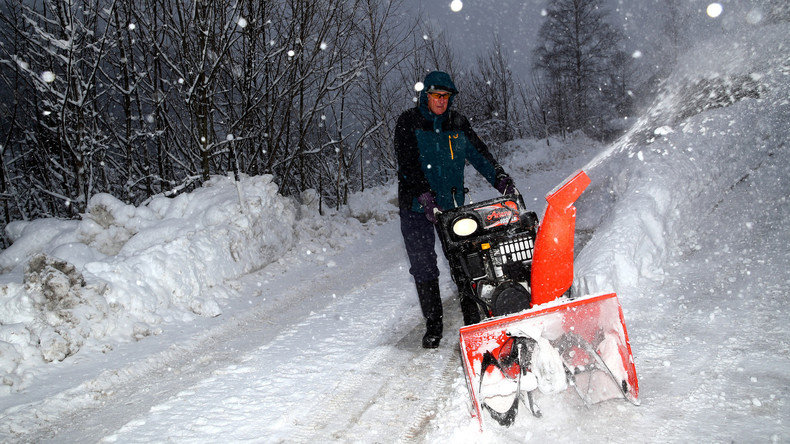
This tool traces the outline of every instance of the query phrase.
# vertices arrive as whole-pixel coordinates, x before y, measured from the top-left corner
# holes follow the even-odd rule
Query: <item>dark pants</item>
[[[401,230],[410,264],[409,272],[413,276],[416,283],[425,283],[439,279],[439,270],[437,264],[437,256],[435,252],[436,230],[433,224],[421,213],[400,209]]]
[[[437,256],[435,252],[436,230],[433,224],[421,213],[400,209],[401,230],[410,264],[409,272],[414,277],[421,309],[429,327],[435,330],[441,336],[443,309],[438,284],[439,272],[437,264]]]
[[[426,319],[441,318],[443,313],[441,298],[438,292],[438,284],[439,272],[435,247],[437,234],[435,226],[421,213],[400,209],[401,230],[410,264],[409,272],[414,278],[418,291],[418,295],[423,313]],[[479,313],[476,303],[468,296],[469,284],[461,275],[452,277],[459,289],[460,302],[466,325],[479,322]],[[427,284],[437,281],[436,291],[425,291]]]

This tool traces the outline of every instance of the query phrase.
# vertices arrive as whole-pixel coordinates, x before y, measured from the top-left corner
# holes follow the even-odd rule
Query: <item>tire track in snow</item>
[[[310,270],[310,264],[282,264],[284,273],[265,271],[239,281],[240,294],[261,295],[269,301],[259,300],[247,312],[222,320],[184,344],[176,344],[163,354],[146,356],[142,362],[127,363],[76,390],[84,398],[97,397],[92,407],[66,411],[27,437],[36,442],[59,441],[147,442],[167,439],[220,442],[254,440],[299,442],[334,441],[417,441],[447,395],[458,364],[457,325],[461,324],[457,300],[446,301],[446,336],[439,350],[427,351],[421,348],[422,320],[406,268],[396,222],[379,228],[390,241],[370,243],[354,252],[347,251],[333,259],[338,265],[323,272],[306,274],[310,279],[292,282],[299,269]],[[101,387],[101,392],[94,393],[92,387]]]
[[[423,400],[418,410],[418,414],[413,418],[411,423],[402,434],[398,442],[402,443],[417,442],[424,442],[425,428],[434,417],[443,400],[447,399],[452,393],[450,389],[451,385],[458,376],[456,370],[461,362],[460,348],[457,346],[452,348],[452,352],[448,356],[444,356],[445,363],[436,377],[432,378],[435,382],[432,392],[427,398]]]
[[[190,391],[183,388],[224,373],[249,373],[245,367],[249,362],[244,337],[292,336],[294,332],[283,328],[277,319],[298,317],[304,303],[332,278],[326,273],[288,290],[285,299],[263,307],[255,307],[242,315],[227,319],[219,325],[201,333],[186,343],[173,344],[163,351],[103,372],[96,378],[37,403],[18,407],[6,412],[5,420],[31,442],[70,441],[98,440],[109,430],[120,427],[132,417],[145,415],[149,409],[156,409],[158,403],[177,398]],[[314,308],[321,305],[310,300],[309,305]],[[98,408],[102,410],[101,415],[94,411]]]
[[[379,285],[366,285],[352,293],[339,295],[336,302],[297,326],[291,337],[280,337],[260,351],[269,355],[299,348],[298,343],[314,332],[333,331],[325,337],[316,339],[309,349],[301,349],[298,356],[288,357],[269,373],[274,384],[287,388],[298,386],[305,396],[295,402],[273,406],[277,412],[274,428],[289,428],[288,442],[312,442],[343,433],[332,428],[339,424],[350,424],[365,409],[368,402],[376,393],[381,376],[393,354],[389,329],[399,330],[393,322],[403,310],[404,298],[401,292],[386,289]],[[321,362],[312,373],[299,372],[295,375],[288,375],[288,368],[295,366],[297,362]],[[372,274],[368,283],[375,281],[392,282],[391,277]],[[372,313],[363,313],[369,304],[375,307]],[[370,293],[380,293],[379,298],[372,298]]]
[[[208,386],[212,380],[221,380],[223,375],[245,374],[249,380],[249,364],[260,350],[275,345],[272,338],[281,340],[299,333],[298,320],[317,316],[309,310],[319,311],[338,302],[331,292],[356,291],[348,288],[349,276],[357,272],[369,277],[365,280],[351,280],[361,290],[375,284],[381,272],[397,273],[406,253],[401,254],[397,242],[369,244],[361,251],[347,251],[334,258],[339,265],[324,272],[315,273],[315,264],[284,261],[260,272],[240,279],[237,286],[242,294],[249,294],[251,307],[246,311],[231,311],[237,315],[206,321],[211,327],[199,331],[186,342],[172,344],[160,352],[155,352],[135,361],[123,362],[79,386],[35,404],[20,406],[5,418],[27,437],[36,442],[65,439],[97,441],[109,431],[121,428],[133,418],[145,417],[168,400],[185,399],[191,385]],[[360,253],[368,260],[358,261]],[[376,230],[382,231],[388,228],[386,224]],[[260,363],[264,367],[271,367],[270,363]],[[396,302],[404,298],[390,297]],[[277,272],[279,266],[286,271]],[[354,259],[342,261],[353,255]],[[309,274],[299,272],[307,269]],[[153,435],[157,439],[164,435]]]
[[[344,305],[357,306],[360,300],[371,299],[370,293],[381,293],[383,300],[391,301],[401,299],[400,303],[390,304],[377,303],[377,311],[383,312],[368,318],[357,316],[346,328],[324,341],[318,348],[330,349],[324,357],[329,365],[344,365],[340,362],[351,360],[340,378],[326,382],[332,386],[312,397],[309,409],[302,410],[294,409],[279,420],[277,427],[291,427],[287,442],[313,442],[320,440],[371,442],[385,442],[402,435],[404,428],[415,438],[436,412],[437,406],[452,378],[460,360],[454,335],[450,333],[447,340],[440,349],[429,351],[421,349],[422,319],[416,308],[407,316],[402,316],[403,291],[374,286],[343,297],[347,301],[338,305],[337,309],[345,311]],[[358,332],[369,326],[368,334],[379,336],[373,341],[360,340]],[[389,271],[381,276],[385,286],[394,279]],[[394,324],[388,324],[387,319],[398,318]]]
[[[449,379],[445,377],[458,364],[456,336],[449,333],[440,350],[428,351],[421,349],[422,319],[403,266],[404,256],[397,236],[389,236],[397,241],[377,245],[326,275],[307,287],[322,292],[313,297],[324,297],[325,304],[308,303],[310,312],[301,318],[288,315],[294,321],[269,338],[263,338],[258,347],[195,384],[185,387],[173,397],[151,408],[147,415],[129,422],[109,438],[118,442],[139,442],[174,435],[181,440],[202,439],[213,430],[233,430],[222,439],[233,441],[264,439],[269,442],[364,441],[389,441],[407,429],[416,437],[435,412]],[[447,314],[460,312],[454,300]],[[449,317],[447,332],[454,330]],[[244,329],[242,335],[256,330]]]

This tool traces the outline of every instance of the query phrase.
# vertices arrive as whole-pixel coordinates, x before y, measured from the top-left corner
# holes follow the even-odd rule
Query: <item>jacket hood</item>
[[[423,83],[424,85],[424,91],[429,91],[433,89],[438,89],[447,91],[457,95],[458,92],[449,74],[441,71],[431,71],[425,78]]]
[[[447,110],[449,111],[453,103],[456,94],[459,92],[451,78],[451,76],[445,72],[441,71],[433,71],[427,74],[423,82],[424,87],[420,93],[419,100],[419,106],[420,110],[425,117],[430,119],[430,118],[435,115],[428,110],[428,102],[427,91],[434,89],[444,90],[452,93],[453,95],[449,98]]]

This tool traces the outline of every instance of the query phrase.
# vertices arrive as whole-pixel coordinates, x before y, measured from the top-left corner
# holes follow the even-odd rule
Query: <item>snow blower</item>
[[[623,398],[638,406],[638,382],[621,306],[615,294],[587,295],[579,297],[571,294],[573,275],[573,251],[576,209],[573,204],[591,181],[581,170],[546,197],[548,204],[541,224],[534,212],[526,211],[522,196],[517,193],[443,211],[439,216],[439,236],[456,285],[476,301],[484,321],[460,328],[460,342],[463,365],[473,405],[473,415],[479,419],[481,430],[489,417],[500,425],[509,426],[514,422],[521,403],[535,416],[542,416],[536,401],[536,393],[548,394],[560,392],[572,387],[587,406],[609,399]]]

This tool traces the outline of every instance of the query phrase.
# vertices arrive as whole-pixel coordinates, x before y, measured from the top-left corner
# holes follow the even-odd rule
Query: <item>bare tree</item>
[[[533,77],[531,85],[529,89],[522,84],[518,85],[518,96],[525,111],[525,129],[527,134],[536,138],[545,138],[548,146],[549,144],[549,136],[553,134],[561,133],[561,128],[549,126],[558,119],[549,119],[548,112],[552,109],[551,100],[555,95],[548,84],[538,77]]]
[[[0,191],[6,223],[16,218],[78,215],[94,193],[107,192],[136,205],[157,194],[173,195],[194,188],[215,174],[272,174],[285,195],[315,187],[336,206],[346,201],[349,192],[364,188],[366,180],[379,184],[389,179],[395,166],[391,145],[392,128],[398,114],[410,103],[413,81],[424,76],[426,64],[415,59],[428,54],[421,36],[413,41],[418,22],[405,19],[400,1],[378,2],[371,0],[203,0],[187,3],[176,0],[50,0],[40,1],[2,0],[0,22]],[[435,46],[436,56],[449,47]]]
[[[622,117],[629,116],[633,110],[634,104],[634,93],[631,91],[632,79],[634,75],[633,58],[624,52],[618,50],[612,58],[612,69],[610,73],[610,80],[611,88],[607,88],[609,101],[616,111],[617,116]]]
[[[495,35],[490,49],[483,55],[479,55],[477,59],[476,71],[470,75],[472,87],[469,95],[473,97],[474,104],[468,111],[482,138],[495,146],[511,139],[520,133],[519,127],[520,113],[513,98],[516,94],[516,88],[513,75],[510,66],[510,60],[499,36]]]
[[[37,9],[27,4],[5,3],[11,15],[5,19],[15,35],[8,37],[21,44],[21,52],[5,53],[0,57],[7,73],[12,71],[15,83],[11,86],[18,91],[13,127],[20,128],[18,135],[27,140],[9,140],[8,145],[20,143],[17,161],[23,164],[25,171],[31,175],[27,193],[43,193],[39,198],[50,201],[40,203],[54,211],[50,214],[64,213],[73,215],[82,211],[93,192],[94,176],[106,150],[105,136],[98,118],[100,114],[100,92],[96,87],[100,73],[99,69],[113,43],[108,37],[108,15],[115,9],[115,3],[84,2],[78,5],[64,1],[50,1],[45,8]]]
[[[357,147],[360,151],[359,164],[360,179],[364,179],[366,162],[372,162],[368,169],[369,178],[378,181],[387,181],[397,167],[392,145],[395,121],[404,108],[410,105],[409,98],[402,91],[413,91],[414,77],[404,73],[404,67],[408,66],[413,57],[423,49],[425,40],[421,38],[416,45],[411,38],[419,34],[417,20],[405,18],[403,1],[381,2],[373,0],[363,0],[361,14],[356,28],[359,37],[358,48],[369,58],[359,83],[350,97],[354,104],[353,113],[355,120],[359,123]],[[368,154],[362,155],[363,149]]]
[[[535,52],[535,71],[551,79],[559,87],[554,91],[559,95],[554,102],[564,105],[562,112],[558,109],[553,112],[557,116],[565,115],[567,109],[567,128],[572,131],[578,129],[593,130],[601,124],[600,110],[594,106],[601,97],[601,92],[610,87],[609,74],[613,68],[613,58],[623,37],[621,33],[605,21],[608,13],[604,8],[601,0],[558,0],[549,6],[546,20],[539,30],[539,44]]]

